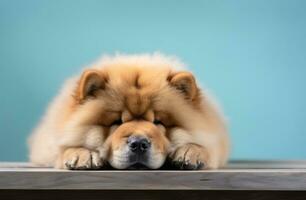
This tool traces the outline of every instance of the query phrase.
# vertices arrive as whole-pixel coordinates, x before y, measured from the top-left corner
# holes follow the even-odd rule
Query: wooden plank
[[[0,163],[0,189],[2,189],[51,190],[57,189],[64,190],[73,190],[77,189],[86,190],[267,190],[282,190],[286,191],[295,190],[306,191],[306,161],[232,161],[226,168],[218,170],[202,171],[145,170],[145,171],[112,170],[94,171],[75,171],[61,170],[46,168],[39,168],[27,163]]]
[[[0,189],[0,199],[11,200],[59,200],[68,200],[66,199],[80,200],[84,199],[89,200],[132,200],[167,200],[171,199],[176,200],[224,200],[272,200],[272,199],[279,200],[305,200],[306,192],[300,191],[230,191],[208,190],[187,190],[189,191],[164,190],[160,191],[154,190],[145,191],[141,190],[80,190],[8,190],[2,191]]]

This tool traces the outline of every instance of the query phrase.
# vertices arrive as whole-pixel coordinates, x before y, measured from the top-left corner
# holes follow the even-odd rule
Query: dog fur
[[[184,70],[184,65],[175,58],[157,54],[143,55],[119,55],[104,57],[100,61],[85,69],[81,74],[67,80],[60,92],[50,105],[45,115],[29,139],[30,157],[31,162],[40,165],[68,169],[97,169],[102,167],[107,163],[118,169],[127,169],[130,164],[126,159],[127,150],[126,144],[127,138],[131,135],[141,135],[149,138],[152,142],[149,158],[146,164],[147,168],[156,169],[161,167],[168,158],[181,169],[215,169],[224,165],[228,159],[229,149],[229,140],[225,120],[221,112],[207,92],[199,87],[192,73]]]

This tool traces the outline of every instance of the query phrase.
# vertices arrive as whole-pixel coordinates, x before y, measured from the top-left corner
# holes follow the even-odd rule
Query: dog
[[[61,169],[100,169],[108,165],[116,169],[129,169],[135,167],[143,167],[149,169],[160,169],[168,159],[176,169],[194,170],[199,169],[216,169],[225,165],[229,154],[229,139],[226,121],[221,111],[206,90],[201,89],[192,73],[184,69],[184,65],[176,58],[156,53],[155,54],[123,55],[106,56],[96,63],[84,69],[82,73],[67,80],[57,97],[51,103],[46,113],[29,138],[29,146],[30,150],[29,157],[31,162],[41,166],[49,166]]]

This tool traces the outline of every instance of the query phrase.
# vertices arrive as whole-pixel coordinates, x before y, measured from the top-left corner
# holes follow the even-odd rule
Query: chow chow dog
[[[135,167],[144,167],[148,169],[157,169],[163,166],[166,161],[172,163],[175,169],[215,169],[224,165],[227,161],[229,149],[229,142],[226,125],[223,115],[207,92],[201,89],[192,73],[184,69],[184,65],[177,59],[159,54],[144,55],[119,55],[104,57],[98,62],[87,68],[79,75],[67,80],[59,94],[50,105],[38,126],[34,131],[29,139],[30,153],[30,160],[35,164],[63,169],[100,169],[107,165],[116,169],[127,169]]]

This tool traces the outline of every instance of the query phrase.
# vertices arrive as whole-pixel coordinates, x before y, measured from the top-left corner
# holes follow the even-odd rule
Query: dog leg
[[[69,169],[83,170],[84,169],[98,169],[102,167],[103,167],[104,163],[105,163],[103,159],[101,159],[98,152],[94,151],[84,148],[80,147],[76,148],[72,147],[74,148],[69,148],[65,149],[59,157],[57,163],[56,167],[58,168]]]
[[[184,145],[177,148],[174,152],[170,154],[170,159],[172,160],[174,167],[178,168],[179,169],[193,170],[204,169],[209,168],[209,158],[208,151],[203,147],[199,145],[191,143],[189,143]]]

